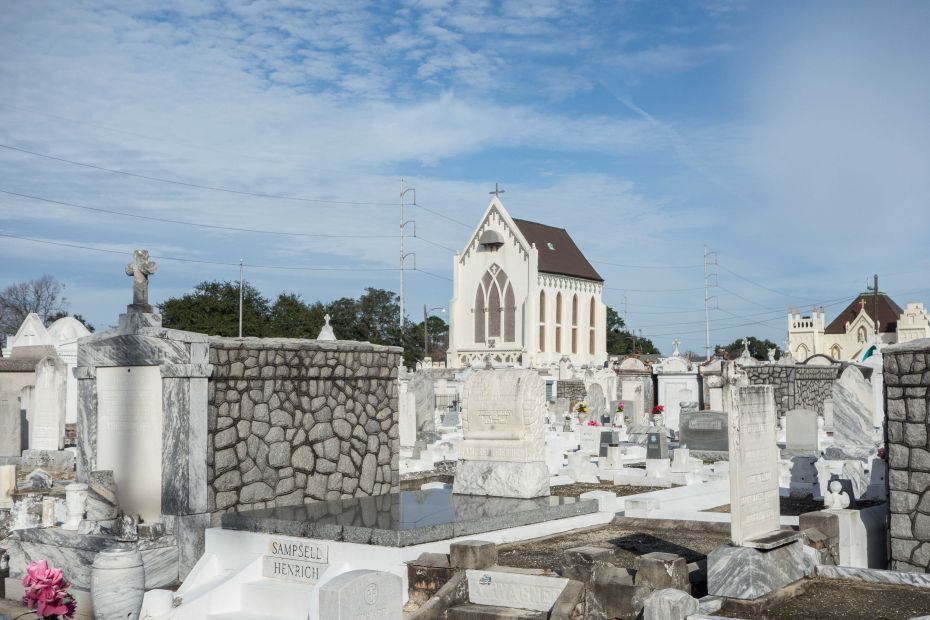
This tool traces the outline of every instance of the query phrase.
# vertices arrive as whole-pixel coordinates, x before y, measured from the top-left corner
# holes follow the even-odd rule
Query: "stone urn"
[[[68,530],[78,530],[81,521],[84,517],[86,501],[88,492],[88,485],[83,483],[73,483],[66,486],[65,491],[66,495],[67,517],[65,522],[61,527]]]
[[[131,545],[118,545],[99,552],[94,559],[91,574],[91,593],[95,617],[99,620],[137,620],[141,612],[144,594],[145,576],[141,553]]]

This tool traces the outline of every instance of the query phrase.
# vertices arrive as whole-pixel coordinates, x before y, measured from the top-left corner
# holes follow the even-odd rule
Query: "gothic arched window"
[[[834,344],[831,348],[831,356],[832,358],[837,360],[841,359],[841,350],[839,346]]]
[[[556,306],[555,310],[556,314],[555,321],[556,319],[555,342],[555,349],[557,353],[561,353],[562,349],[561,338],[562,332],[561,328],[562,324],[562,296],[560,292],[556,295]]]
[[[546,296],[544,291],[540,291],[539,302],[539,352],[545,352],[546,334]]]
[[[503,342],[515,342],[515,300],[512,286],[505,272],[494,263],[482,278],[477,288],[475,302],[475,343],[484,343],[489,338],[503,338]]]
[[[596,350],[596,301],[593,295],[590,300],[589,311],[589,354],[594,355]]]
[[[571,342],[571,350],[573,354],[577,354],[578,350],[578,298],[577,294],[573,296],[572,303],[572,319]]]
[[[866,342],[867,338],[867,331],[865,326],[860,326],[857,331],[857,338],[858,342],[862,343]]]

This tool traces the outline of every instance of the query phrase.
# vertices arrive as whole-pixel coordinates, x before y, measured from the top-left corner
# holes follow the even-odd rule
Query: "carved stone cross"
[[[679,357],[680,355],[679,347],[681,343],[680,339],[676,338],[672,341],[673,347],[674,345],[673,357]]]
[[[148,276],[155,273],[157,269],[157,264],[153,261],[149,261],[149,254],[147,250],[134,250],[133,255],[133,261],[126,266],[125,271],[126,274],[133,277],[133,303],[129,307],[130,311],[152,313],[152,307],[148,302]]]

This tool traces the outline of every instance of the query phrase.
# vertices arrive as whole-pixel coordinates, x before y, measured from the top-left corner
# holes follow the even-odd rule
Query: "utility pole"
[[[428,316],[427,305],[425,304],[423,305],[424,335],[424,357],[427,357],[429,354],[429,347],[428,324]]]
[[[874,273],[873,303],[873,316],[874,334],[877,340],[879,332],[879,323],[877,313],[877,308],[879,291],[878,286],[878,275]]]
[[[709,293],[709,288],[716,285],[716,281],[711,284],[711,277],[716,277],[716,273],[709,273],[708,267],[716,266],[717,262],[716,252],[709,252],[705,243],[704,248],[703,262],[704,282],[704,304],[705,326],[705,359],[709,360],[711,347],[709,315],[709,303],[713,298]]]
[[[405,253],[405,232],[406,226],[410,221],[405,220],[405,196],[407,192],[413,192],[413,204],[416,204],[416,190],[413,188],[406,188],[403,177],[401,180],[400,203],[400,225],[399,223],[400,235],[399,269],[400,273],[399,302],[400,315],[399,320],[399,327],[403,330],[405,318],[404,313],[404,294],[405,260],[407,255]]]
[[[243,259],[240,259],[240,271],[239,294],[239,311],[238,332],[239,338],[242,338],[243,332]]]

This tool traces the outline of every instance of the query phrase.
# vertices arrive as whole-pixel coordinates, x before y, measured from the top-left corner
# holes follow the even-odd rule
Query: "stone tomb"
[[[463,440],[458,448],[459,459],[453,486],[453,493],[505,497],[530,498],[549,495],[549,474],[545,462],[545,440],[543,415],[544,383],[537,371],[520,369],[479,370],[467,380],[464,391]]]
[[[653,377],[651,372],[641,360],[634,358],[627,358],[619,366],[616,371],[620,387],[620,398],[628,403],[624,412],[625,417],[629,420],[628,424],[641,424],[647,422],[646,417],[647,413],[651,411],[653,403]]]

